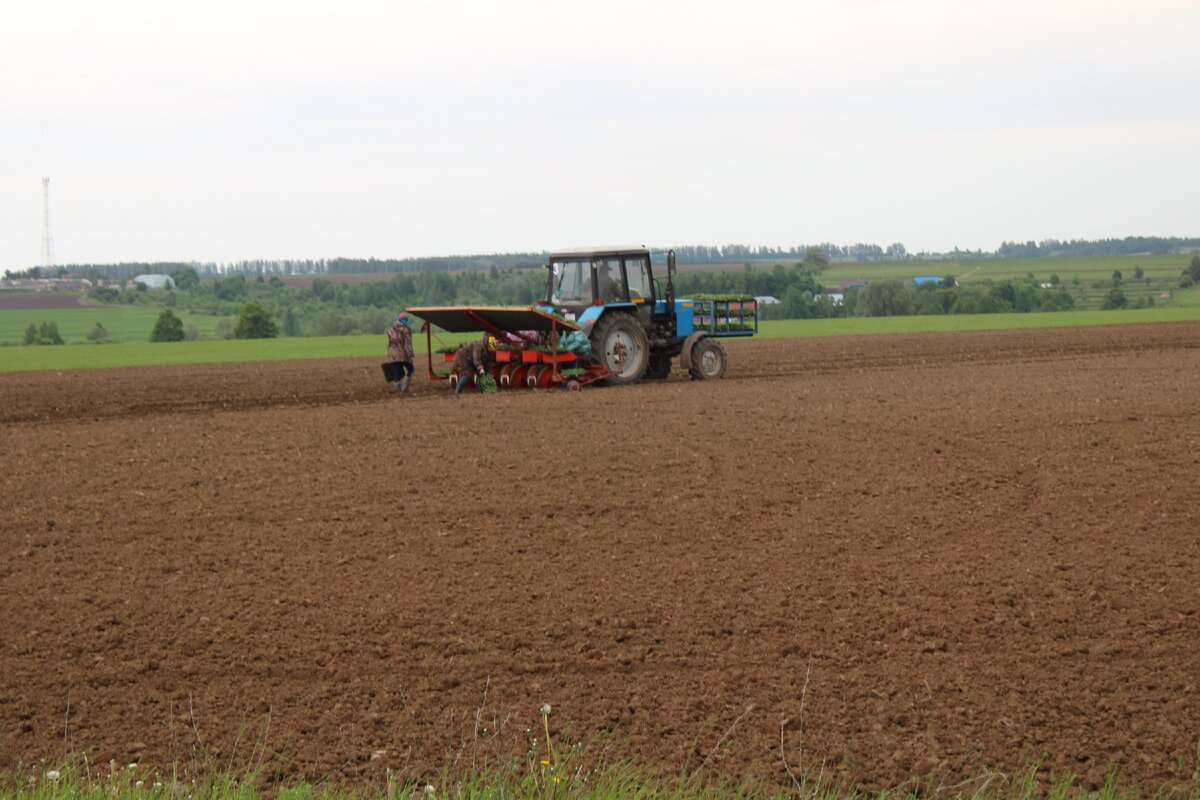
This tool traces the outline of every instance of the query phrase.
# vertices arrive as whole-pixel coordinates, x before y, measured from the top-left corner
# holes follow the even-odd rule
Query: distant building
[[[781,300],[773,296],[756,296],[755,299],[759,306],[768,305],[780,304]]]
[[[30,291],[39,292],[86,292],[92,288],[92,282],[86,279],[66,278],[37,279],[19,278],[15,279],[0,280],[0,290]]]
[[[127,283],[127,288],[136,288],[136,284],[140,283],[145,285],[149,289],[157,290],[172,289],[175,287],[175,282],[170,276],[159,274],[143,274],[135,277]]]
[[[935,284],[935,285],[941,283],[942,279],[937,276],[918,276],[913,279],[913,282],[918,285]]]
[[[844,293],[849,290],[865,288],[868,284],[868,280],[859,278],[859,279],[844,280],[838,283],[834,290],[837,293]]]

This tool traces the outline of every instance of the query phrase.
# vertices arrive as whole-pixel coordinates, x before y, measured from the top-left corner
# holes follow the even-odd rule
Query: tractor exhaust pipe
[[[676,270],[676,257],[673,249],[668,251],[667,258],[667,279],[666,300],[668,311],[673,313],[675,298],[674,278]]]

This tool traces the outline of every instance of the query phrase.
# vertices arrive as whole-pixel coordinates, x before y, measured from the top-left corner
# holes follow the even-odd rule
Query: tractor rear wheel
[[[641,379],[647,370],[649,359],[649,348],[645,331],[634,316],[623,313],[610,313],[602,318],[592,330],[591,339],[595,355],[599,363],[610,370],[612,374],[606,382],[616,385],[633,383]]]
[[[723,377],[726,366],[726,355],[723,346],[714,339],[706,337],[696,342],[691,351],[691,359],[692,363],[689,368],[689,373],[694,380],[711,380]]]

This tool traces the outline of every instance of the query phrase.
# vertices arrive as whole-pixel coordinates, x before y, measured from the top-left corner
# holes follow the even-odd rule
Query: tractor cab
[[[645,329],[651,329],[673,310],[666,300],[672,292],[670,269],[666,289],[654,280],[649,249],[642,247],[611,247],[562,250],[551,254],[547,265],[549,274],[544,307],[570,320],[578,321],[587,333],[606,310],[619,308],[636,315]],[[672,252],[668,260],[673,267],[674,256]]]

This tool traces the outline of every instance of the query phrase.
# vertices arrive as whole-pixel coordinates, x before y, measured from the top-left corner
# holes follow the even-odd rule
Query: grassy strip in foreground
[[[160,776],[132,765],[127,768],[110,766],[106,773],[86,775],[70,768],[0,776],[0,798],[7,800],[185,800],[204,798],[211,800],[256,800],[269,797],[278,800],[436,800],[440,798],[459,800],[507,798],[514,800],[614,800],[630,798],[661,800],[741,800],[745,798],[789,798],[821,800],[865,800],[869,798],[969,798],[973,800],[1065,800],[1069,798],[1104,800],[1150,796],[1143,788],[1121,782],[1116,772],[1110,772],[1104,785],[1092,789],[1071,775],[1046,776],[1035,766],[1020,773],[982,772],[973,778],[949,785],[933,778],[914,778],[893,787],[876,790],[841,785],[819,776],[792,775],[788,785],[776,785],[753,778],[730,781],[698,772],[666,780],[641,775],[626,764],[590,771],[563,772],[541,761],[452,780],[443,776],[432,783],[396,781],[390,773],[376,784],[302,783],[273,785],[261,775],[252,773],[242,776],[218,775],[197,781]],[[1152,793],[1154,797],[1200,800],[1200,778],[1187,784],[1161,787]]]
[[[207,340],[167,343],[124,343],[101,345],[30,346],[0,348],[0,372],[29,371],[47,371],[138,366],[314,359],[367,356],[378,356],[381,363],[386,359],[386,338],[380,334],[332,337],[306,337],[250,340]],[[441,343],[452,346],[475,336],[469,334],[440,334]],[[414,334],[414,347],[419,361],[425,351],[425,337]],[[435,350],[440,344],[435,340]]]
[[[821,337],[826,336],[1042,328],[1077,327],[1135,323],[1168,322],[1200,320],[1200,307],[1172,307],[1163,308],[1104,311],[1067,311],[1063,312],[879,317],[859,317],[801,320],[766,321],[760,324],[760,335],[769,338]]]

